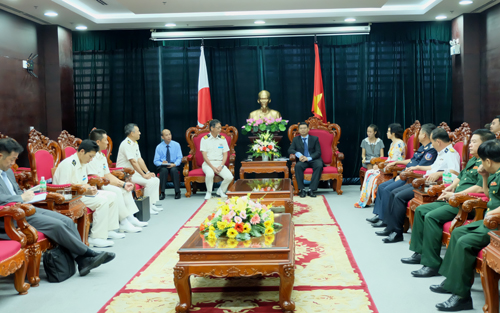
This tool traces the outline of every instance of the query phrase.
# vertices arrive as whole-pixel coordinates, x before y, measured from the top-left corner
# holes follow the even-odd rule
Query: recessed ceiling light
[[[258,20],[253,23],[257,24],[265,24],[265,21],[259,20]]]
[[[86,30],[87,28],[87,26],[81,25],[79,26],[77,26],[76,29],[79,30]]]
[[[461,5],[468,5],[473,3],[473,1],[469,0],[463,0],[458,3]]]
[[[167,27],[174,27],[177,25],[174,23],[168,23],[164,25]]]
[[[348,22],[354,22],[357,20],[354,18],[347,18],[343,21]]]
[[[58,16],[58,13],[50,11],[47,12],[43,14],[46,16],[53,17]]]
[[[447,18],[447,16],[443,15],[440,15],[436,16],[437,21],[438,20],[442,20]]]

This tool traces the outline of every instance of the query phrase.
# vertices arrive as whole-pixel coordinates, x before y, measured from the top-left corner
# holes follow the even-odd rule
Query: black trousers
[[[388,225],[387,229],[392,232],[396,232],[399,234],[403,234],[403,228],[406,215],[407,208],[408,202],[414,197],[414,193],[412,184],[407,184],[403,186],[395,189],[391,192],[395,195],[393,200],[386,209],[384,216],[384,222]]]
[[[157,168],[160,175],[160,190],[163,194],[165,191],[166,185],[168,178],[168,174],[170,174],[174,185],[175,191],[176,193],[180,193],[180,184],[178,168],[176,166],[169,168],[165,166],[161,166]]]
[[[313,191],[317,190],[317,189],[323,169],[323,163],[322,159],[315,159],[317,160],[312,160],[308,162],[302,162],[298,161],[295,166],[295,172],[296,178],[298,185],[299,190],[304,190],[304,171],[308,168],[312,168],[313,172],[309,189]]]
[[[384,217],[385,208],[389,207],[389,204],[393,202],[394,196],[392,191],[406,184],[406,181],[399,180],[398,182],[393,179],[380,184],[378,187],[377,198],[376,196],[373,213],[378,215],[380,219],[384,220],[385,216]]]

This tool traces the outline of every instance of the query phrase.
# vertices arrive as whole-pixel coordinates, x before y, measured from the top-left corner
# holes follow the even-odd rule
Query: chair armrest
[[[468,213],[472,211],[475,207],[482,207],[486,208],[486,202],[482,201],[482,200],[467,194],[457,193],[459,194],[454,194],[448,201],[449,204],[454,207],[458,207],[462,204],[462,209]],[[467,201],[469,204],[465,205]]]
[[[24,210],[20,208],[20,204],[10,203],[0,207],[0,218],[4,218],[4,226],[6,234],[8,235],[10,239],[20,242],[22,248],[24,248],[28,241],[26,236],[23,232],[18,230],[14,224],[15,220],[19,228],[26,227],[27,223],[25,219],[25,214]]]
[[[289,159],[291,162],[296,162],[297,159],[295,155],[294,154],[290,154]]]
[[[414,179],[421,178],[424,176],[421,174],[419,174],[415,172],[409,171],[402,171],[400,174],[401,181],[402,180],[408,180],[408,178],[412,178]]]
[[[444,184],[438,184],[440,185],[435,185],[430,187],[428,191],[428,194],[432,196],[440,196],[445,188],[448,186]]]
[[[60,204],[64,203],[65,199],[64,195],[57,193],[53,192],[49,192],[46,197],[46,201],[51,201],[57,204]]]
[[[24,236],[25,236],[26,240],[26,244],[35,244],[38,240],[38,233],[34,227],[33,227],[23,218],[23,219],[18,221],[16,220],[17,225]],[[31,216],[36,213],[36,209],[35,208],[32,204],[18,204],[19,209],[23,212],[25,217]],[[9,233],[6,230],[7,234]]]
[[[413,188],[421,190],[423,190],[423,188],[421,187],[425,186],[425,183],[426,179],[424,178],[417,178],[413,180],[412,183]]]
[[[192,160],[193,156],[194,155],[188,155],[184,157],[183,157],[181,161],[181,163],[187,163]]]
[[[377,164],[378,166],[378,164],[386,161],[387,159],[387,157],[378,157],[380,158],[375,158],[370,160],[370,163],[373,165]]]
[[[483,222],[485,226],[489,229],[497,229],[500,223],[500,213],[496,213],[494,214],[487,214],[485,217]]]
[[[105,177],[93,176],[89,176],[89,183],[91,186],[95,186],[99,189],[102,189],[102,186],[108,185],[110,183],[109,179],[103,178]]]
[[[339,160],[344,160],[344,154],[342,152],[338,151],[336,151],[338,161]]]

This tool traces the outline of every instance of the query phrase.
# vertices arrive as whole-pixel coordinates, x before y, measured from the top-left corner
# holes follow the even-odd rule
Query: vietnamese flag
[[[314,88],[312,108],[311,110],[315,117],[320,118],[323,122],[327,123],[324,95],[322,77],[319,56],[319,52],[317,43],[315,43],[315,65],[314,84]]]
[[[198,115],[197,119],[198,123],[198,126],[202,126],[208,121],[212,120],[212,111],[207,70],[204,54],[204,48],[205,47],[201,46],[200,65],[199,71],[198,94]]]

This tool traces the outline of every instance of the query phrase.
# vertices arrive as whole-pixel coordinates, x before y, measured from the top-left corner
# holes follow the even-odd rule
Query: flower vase
[[[269,161],[269,156],[266,154],[262,154],[262,161]]]

